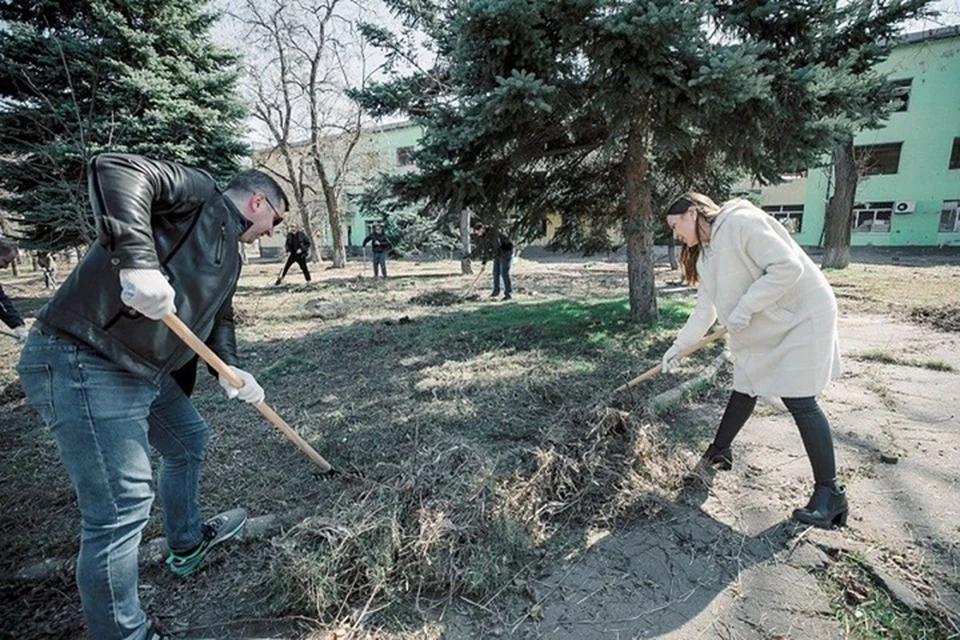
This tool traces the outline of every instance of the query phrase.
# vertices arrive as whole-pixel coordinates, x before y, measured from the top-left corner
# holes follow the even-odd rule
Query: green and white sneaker
[[[248,518],[247,512],[240,507],[220,514],[209,519],[202,524],[203,534],[203,541],[193,549],[182,554],[171,551],[166,561],[172,573],[179,577],[189,576],[201,563],[212,548],[217,545],[236,536],[240,533]]]

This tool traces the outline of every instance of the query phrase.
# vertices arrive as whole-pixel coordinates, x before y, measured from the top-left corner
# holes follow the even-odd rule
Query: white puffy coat
[[[738,305],[752,317],[744,330],[729,334],[729,347],[735,359],[733,389],[752,396],[802,397],[818,395],[831,379],[842,373],[837,328],[837,304],[829,283],[818,268],[778,221],[746,200],[737,199],[724,203],[711,228],[711,240],[703,245],[697,265],[700,281],[695,309],[674,342],[680,348],[689,347],[701,338],[717,319],[723,324]]]

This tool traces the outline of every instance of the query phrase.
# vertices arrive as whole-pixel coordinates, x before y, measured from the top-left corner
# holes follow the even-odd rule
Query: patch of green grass
[[[891,365],[915,367],[944,372],[952,372],[956,369],[949,364],[941,361],[928,361],[924,362],[920,361],[897,357],[881,351],[872,351],[859,354],[854,354],[853,358],[863,361]]]
[[[312,360],[299,355],[293,355],[291,354],[282,356],[259,371],[257,375],[258,380],[267,381],[277,381],[285,377],[293,374],[308,373],[314,371],[317,367],[316,363]]]
[[[508,348],[567,347],[572,345],[602,350],[616,346],[620,342],[638,336],[645,340],[649,338],[652,328],[632,326],[629,319],[629,301],[626,297],[593,301],[557,300],[541,303],[482,307],[471,313],[446,314],[430,320],[435,339],[454,334],[471,334],[480,340],[490,340]],[[675,329],[684,322],[692,307],[691,302],[680,300],[667,300],[659,306],[660,319],[653,329],[658,331]]]
[[[945,622],[931,613],[915,611],[897,600],[874,580],[862,554],[841,553],[831,568],[818,576],[821,586],[828,594],[834,614],[845,630],[845,637],[855,640],[946,640],[951,637],[951,631]]]

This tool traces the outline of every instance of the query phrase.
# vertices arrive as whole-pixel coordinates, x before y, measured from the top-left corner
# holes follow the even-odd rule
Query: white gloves
[[[743,330],[749,325],[752,315],[742,309],[742,307],[738,305],[729,315],[726,322],[726,328],[731,332],[738,332]]]
[[[252,404],[260,403],[264,400],[265,394],[263,388],[258,384],[253,375],[236,367],[228,366],[236,376],[240,378],[243,384],[240,388],[235,387],[222,375],[218,376],[219,384],[225,389],[227,396],[231,399],[236,398]]]
[[[13,331],[16,336],[21,343],[25,343],[29,334],[29,329],[25,325],[21,325],[14,328]]]
[[[661,373],[669,373],[674,370],[679,366],[679,361],[678,356],[682,349],[674,343],[663,355],[661,365]]]
[[[165,316],[175,312],[176,308],[174,302],[175,291],[162,273],[156,269],[121,269],[119,273],[121,288],[121,300],[127,305],[148,318],[158,320]]]

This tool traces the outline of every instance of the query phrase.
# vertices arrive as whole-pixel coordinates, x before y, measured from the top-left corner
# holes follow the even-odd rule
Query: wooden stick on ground
[[[163,322],[208,364],[227,379],[233,386],[240,388],[243,384],[242,380],[230,369],[228,365],[194,334],[189,327],[173,314],[162,317]],[[318,453],[277,414],[271,407],[264,402],[259,402],[254,405],[268,420],[311,459],[324,473],[332,470],[331,465]]]
[[[728,333],[726,327],[721,327],[720,329],[702,339],[690,347],[682,351],[677,355],[677,359],[682,359],[687,357],[707,345],[723,337]],[[632,380],[614,390],[615,394],[626,390],[644,381],[653,377],[661,372],[662,365],[658,364]]]

